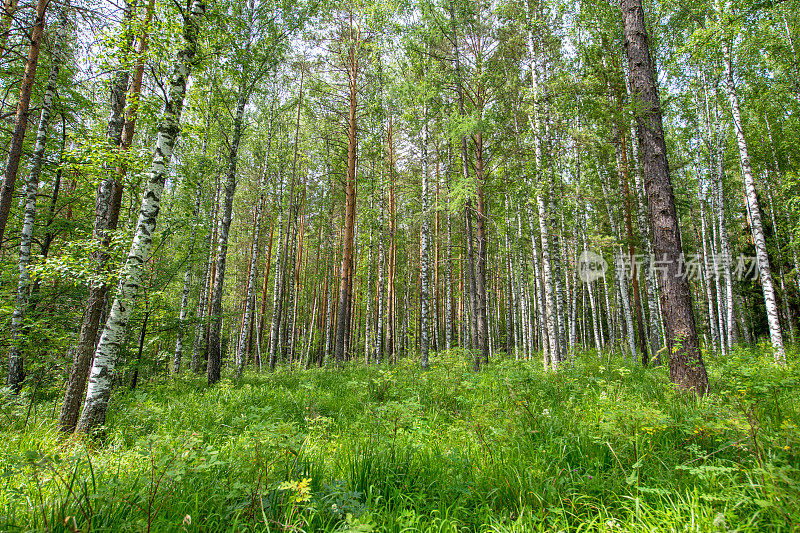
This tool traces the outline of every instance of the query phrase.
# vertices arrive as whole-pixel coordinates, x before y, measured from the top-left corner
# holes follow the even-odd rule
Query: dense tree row
[[[206,372],[209,385],[250,368],[333,366],[352,360],[374,365],[412,356],[427,368],[432,351],[464,349],[476,371],[501,354],[518,359],[538,359],[553,372],[585,349],[654,364],[668,362],[673,382],[703,395],[708,386],[702,351],[725,355],[736,344],[769,339],[776,364],[786,364],[784,344],[795,340],[799,282],[797,178],[800,77],[795,41],[800,31],[795,0],[775,4],[710,2],[645,4],[624,0],[617,5],[542,0],[387,2],[344,0],[325,3],[235,1],[170,3],[126,1],[124,5],[5,0],[0,43],[6,164],[0,204],[2,336],[8,360],[8,384],[15,393],[45,383],[64,391],[60,428],[88,432],[102,425],[114,385],[135,387],[140,376]]]

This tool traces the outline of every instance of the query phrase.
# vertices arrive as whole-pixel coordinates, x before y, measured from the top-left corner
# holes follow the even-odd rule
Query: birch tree
[[[730,42],[723,36],[722,43],[723,61],[725,68],[725,87],[728,94],[736,137],[744,183],[746,201],[749,209],[751,224],[750,224],[765,304],[774,359],[777,364],[786,365],[786,359],[776,297],[761,217],[761,209],[758,198],[740,110],[739,101],[734,80]]]
[[[188,80],[197,54],[200,23],[206,11],[204,0],[194,0],[189,10],[183,13],[183,46],[177,53],[169,85],[169,91],[156,138],[152,163],[148,176],[134,236],[121,276],[109,316],[98,343],[90,373],[84,406],[75,431],[85,433],[93,432],[104,424],[111,391],[111,380],[119,348],[124,336],[134,299],[140,287],[144,264],[148,257],[159,210],[162,195],[176,140],[180,132],[180,121]]]
[[[15,393],[19,393],[23,383],[24,374],[22,350],[22,340],[25,317],[27,313],[30,293],[30,278],[29,267],[36,212],[36,202],[46,146],[46,141],[52,108],[56,93],[60,68],[63,60],[63,49],[66,45],[66,40],[69,27],[69,1],[63,5],[59,14],[59,24],[56,32],[50,70],[46,84],[32,157],[26,187],[26,199],[23,224],[21,234],[18,265],[19,275],[17,287],[16,304],[13,312],[11,324],[11,346],[9,350],[9,361],[8,384]]]

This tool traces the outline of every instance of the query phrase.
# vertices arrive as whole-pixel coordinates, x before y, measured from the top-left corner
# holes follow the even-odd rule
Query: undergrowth
[[[133,392],[115,392],[102,439],[91,441],[60,437],[54,423],[56,397],[40,399],[32,412],[30,398],[4,398],[0,447],[3,475],[0,485],[0,531],[385,531],[389,532],[656,531],[792,531],[800,525],[800,398],[798,366],[779,369],[758,351],[741,348],[728,358],[709,359],[711,390],[702,401],[672,388],[663,369],[613,363],[587,352],[555,373],[543,373],[540,363],[498,359],[480,373],[472,372],[468,354],[456,350],[433,357],[431,369],[424,373],[410,360],[395,366],[346,365],[343,369],[288,370],[248,375],[238,381],[226,379],[210,389],[200,376],[153,380]]]

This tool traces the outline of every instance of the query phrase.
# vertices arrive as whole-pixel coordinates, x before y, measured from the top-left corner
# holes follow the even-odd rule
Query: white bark
[[[12,316],[9,361],[8,384],[16,394],[20,391],[24,375],[23,360],[21,345],[24,322],[28,308],[30,292],[30,279],[29,266],[36,211],[36,201],[46,145],[46,137],[61,64],[63,47],[67,37],[69,5],[67,0],[61,9],[59,23],[52,55],[51,66],[46,85],[31,163],[31,167],[25,188],[25,205],[19,252],[18,265],[19,274],[15,306]]]
[[[247,338],[253,318],[254,300],[254,295],[259,252],[261,217],[264,201],[263,192],[258,197],[255,218],[256,222],[256,226],[254,231],[253,244],[249,267],[249,272],[246,293],[246,301],[243,321],[243,325],[238,346],[236,363],[237,363],[236,375],[237,379],[241,377],[246,362]],[[265,159],[265,168],[259,183],[259,191],[263,191],[265,187],[266,161]]]
[[[212,244],[217,220],[220,191],[219,174],[215,180],[214,192],[209,217],[209,226],[204,247],[208,251],[204,267],[203,280],[200,290],[196,315],[197,324],[192,355],[192,372],[200,373],[202,364],[206,338],[206,327],[202,324],[207,312],[208,300],[208,295],[211,289],[211,275],[213,266],[215,262],[216,252]]]
[[[374,339],[373,326],[374,328],[372,301],[371,291],[372,287],[372,275],[373,237],[373,232],[368,228],[370,235],[368,249],[366,285],[366,324],[365,331],[364,360],[365,364],[369,365],[373,357],[372,352],[374,345]]]
[[[724,194],[723,184],[724,174],[723,151],[723,138],[718,135],[716,165],[714,180],[716,219],[715,224],[718,229],[720,246],[720,260],[725,286],[725,296],[727,343],[728,351],[732,349],[738,337],[736,331],[734,293],[731,269],[732,260],[725,221]]]
[[[598,322],[597,311],[593,288],[592,281],[587,282],[589,296],[593,329],[594,342],[598,357],[602,359],[602,352],[601,348],[602,344],[600,336],[602,332],[600,331]],[[585,233],[584,231],[583,238],[583,250],[588,253],[588,248]],[[582,222],[584,219],[582,216]]]
[[[429,258],[430,254],[429,245],[429,221],[430,203],[428,191],[429,185],[429,164],[427,147],[428,143],[428,128],[426,122],[423,127],[421,146],[423,172],[422,177],[422,214],[420,232],[420,339],[421,358],[420,363],[423,369],[427,369],[429,365],[429,338],[428,333],[430,320],[429,283],[430,271]]]
[[[738,97],[736,93],[733,76],[730,44],[723,38],[723,59],[725,67],[726,87],[731,107],[734,128],[736,134],[747,201],[750,210],[751,228],[758,264],[768,321],[770,336],[773,347],[775,362],[782,365],[786,364],[782,333],[778,313],[771,271],[761,219],[761,214],[745,136],[742,123]]]
[[[552,366],[553,369],[557,368],[559,358],[558,341],[558,332],[555,297],[555,285],[551,257],[551,246],[548,224],[548,212],[542,189],[544,184],[541,178],[542,168],[541,140],[539,136],[540,124],[537,111],[534,104],[533,118],[534,126],[534,148],[536,163],[536,171],[539,177],[536,195],[536,203],[538,215],[541,245],[541,256],[545,306],[544,304],[545,320],[547,332],[547,346],[544,359],[545,368]],[[537,82],[536,69],[532,69],[534,81],[534,98],[538,97],[536,88]]]
[[[180,118],[188,80],[196,53],[199,23],[206,10],[203,0],[195,0],[184,22],[183,34],[185,46],[178,52],[170,83],[168,97],[157,134],[151,168],[148,177],[133,240],[121,275],[117,292],[95,353],[89,379],[84,407],[76,431],[87,433],[104,425],[111,389],[111,380],[119,347],[124,337],[134,298],[140,287],[144,264],[148,258],[162,195],[174,146],[180,131]]]
[[[262,220],[262,214],[265,201],[264,192],[266,188],[266,181],[268,174],[272,134],[272,121],[270,120],[266,151],[264,159],[264,166],[260,175],[258,186],[259,194],[255,215],[256,225],[253,240],[253,248],[250,260],[248,281],[246,293],[247,298],[239,347],[237,353],[237,378],[241,376],[245,363],[247,335],[253,321],[254,295],[259,253],[260,228]]]
[[[249,98],[249,92],[246,88],[246,81],[243,74],[243,80],[239,90],[236,111],[234,118],[234,129],[228,155],[228,166],[226,174],[224,202],[218,228],[215,276],[211,298],[211,311],[209,317],[210,325],[208,347],[208,360],[207,373],[209,384],[217,382],[220,378],[222,351],[221,340],[222,318],[223,311],[222,296],[226,270],[229,233],[232,217],[233,199],[237,183],[236,178],[239,145],[242,138],[244,110]]]
[[[624,267],[623,256],[624,252],[620,244],[614,253],[615,271],[615,280],[617,285],[617,289],[621,299],[622,309],[626,327],[628,346],[633,360],[637,359],[634,327],[632,313],[628,291],[627,271]],[[601,178],[601,184],[606,202],[606,208],[613,234],[617,240],[621,241],[621,231],[617,224],[615,216],[610,204],[610,197],[607,188]]]
[[[711,270],[711,263],[709,260],[709,249],[707,243],[707,233],[705,212],[703,194],[699,199],[700,207],[700,212],[702,251],[704,283],[707,307],[709,327],[712,343],[712,348],[715,353],[718,351],[720,343],[718,325],[712,287],[715,275]]]
[[[448,351],[452,348],[452,262],[452,227],[451,218],[448,212],[447,217],[447,260],[445,270],[446,281],[445,286],[446,297],[445,310],[445,325],[446,347]],[[448,203],[449,201],[449,193],[448,195]]]
[[[374,340],[373,355],[373,363],[379,363],[382,356],[383,346],[384,317],[385,307],[385,293],[386,247],[384,246],[383,209],[381,215],[381,224],[379,228],[378,255],[378,266],[377,293],[376,297],[377,303],[377,322]],[[372,321],[374,317],[370,316],[368,320]]]
[[[782,298],[784,317],[789,330],[790,339],[794,342],[795,334],[791,310],[788,303],[788,295],[786,291],[782,262],[782,257],[777,223],[776,222],[773,195],[768,185],[767,193],[769,197],[771,222],[776,241],[778,274]]]
[[[202,179],[198,179],[198,181],[192,215],[192,227],[189,240],[189,249],[187,259],[187,266],[184,275],[180,310],[178,328],[176,335],[176,342],[173,360],[173,374],[179,374],[182,360],[183,346],[183,341],[186,325],[186,317],[188,310],[188,303],[192,277],[192,258],[194,250],[194,242],[196,237],[198,217],[203,194],[202,183]]]
[[[269,359],[270,369],[273,371],[277,363],[278,351],[280,348],[280,335],[282,319],[285,269],[285,250],[283,221],[284,215],[282,206],[279,205],[278,221],[277,225],[279,232],[278,248],[275,259],[275,265],[276,269],[273,290],[273,302],[272,317],[270,331],[270,340]],[[279,198],[279,204],[283,199]]]

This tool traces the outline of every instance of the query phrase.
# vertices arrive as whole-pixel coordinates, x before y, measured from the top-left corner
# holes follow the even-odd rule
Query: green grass
[[[209,389],[198,376],[151,380],[136,392],[114,393],[103,440],[92,442],[61,438],[55,428],[53,399],[40,401],[23,431],[29,398],[8,407],[0,437],[0,459],[5,473],[0,484],[0,530],[5,531],[433,531],[790,531],[800,527],[800,399],[798,366],[780,370],[753,351],[739,350],[731,359],[708,361],[713,388],[703,401],[672,389],[663,368],[649,369],[600,361],[589,352],[555,374],[542,372],[540,362],[496,361],[480,374],[471,372],[466,354],[456,351],[434,357],[431,370],[422,373],[410,360],[394,367],[349,365],[342,370],[283,371],[249,375],[237,382],[226,380]]]

